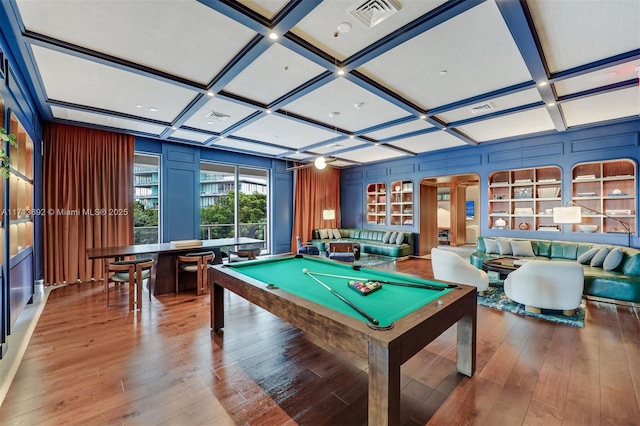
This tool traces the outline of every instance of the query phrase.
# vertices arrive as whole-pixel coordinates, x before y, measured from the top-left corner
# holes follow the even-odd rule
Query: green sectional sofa
[[[512,238],[513,241],[530,241],[532,250],[536,261],[563,261],[571,260],[577,262],[579,257],[591,249],[605,247],[621,249],[623,253],[622,260],[618,266],[611,270],[606,270],[601,267],[584,265],[584,287],[583,294],[603,298],[640,303],[640,250],[631,248],[607,244],[601,244],[567,241]],[[497,253],[487,253],[486,239],[495,240],[497,238],[480,236],[477,241],[476,251],[471,256],[470,261],[476,268],[482,268],[482,261],[488,258],[496,258],[503,255]]]
[[[334,241],[346,241],[360,244],[360,253],[366,253],[377,254],[395,257],[402,257],[414,254],[414,234],[410,232],[343,228],[337,230],[341,237],[336,239],[334,234],[328,230],[321,230],[326,232],[325,238],[322,238],[320,229],[314,229],[312,232],[312,239],[309,243],[319,248],[318,249],[322,252],[326,251],[326,243]],[[386,234],[388,239],[394,233],[399,233],[403,235],[400,245],[395,241],[384,242]]]

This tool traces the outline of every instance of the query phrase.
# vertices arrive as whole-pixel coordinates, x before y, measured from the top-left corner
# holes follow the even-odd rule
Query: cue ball
[[[308,272],[307,268],[303,268],[302,271],[303,273],[307,273]]]

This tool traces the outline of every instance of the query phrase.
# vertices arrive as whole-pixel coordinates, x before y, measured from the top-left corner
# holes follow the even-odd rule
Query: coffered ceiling
[[[97,0],[4,0],[1,5],[9,19],[1,28],[19,59],[19,70],[29,77],[32,94],[44,119],[103,128],[153,138],[303,162],[321,155],[338,157],[333,166],[343,167],[405,157],[436,150],[635,119],[640,115],[640,0],[463,0],[261,0],[221,1],[207,0],[119,1]],[[369,21],[390,15],[370,28],[349,12],[355,8]]]

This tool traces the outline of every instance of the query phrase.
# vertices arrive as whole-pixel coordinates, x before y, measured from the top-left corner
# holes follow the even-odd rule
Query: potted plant
[[[5,150],[0,147],[0,174],[6,178],[8,178],[10,174],[10,159]],[[16,135],[9,133],[2,127],[0,127],[0,141],[4,142],[7,141],[11,146],[17,147]]]

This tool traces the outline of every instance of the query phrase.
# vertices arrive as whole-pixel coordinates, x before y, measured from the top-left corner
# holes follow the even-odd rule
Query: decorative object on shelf
[[[598,226],[596,225],[581,224],[577,226],[579,227],[580,231],[587,233],[591,233],[595,232],[598,228]]]
[[[0,147],[0,174],[6,178],[9,178],[10,172],[10,160],[5,150]],[[19,146],[16,139],[16,135],[11,133],[7,133],[6,129],[0,126],[0,140],[4,142],[9,142],[10,145],[16,148]]]
[[[519,229],[522,230],[526,230],[530,229],[530,227],[529,223],[524,222],[519,224]]]
[[[531,188],[517,188],[515,189],[514,190],[514,198],[517,199],[525,199],[532,198]]]
[[[538,188],[538,197],[541,198],[555,198],[559,197],[560,193],[560,187],[549,187],[545,188]]]
[[[500,218],[495,221],[495,225],[498,227],[505,227],[506,225],[506,221],[504,219]]]

